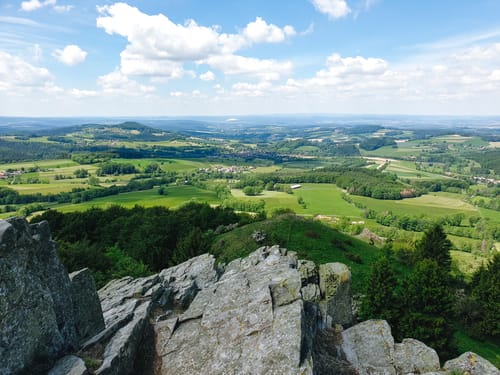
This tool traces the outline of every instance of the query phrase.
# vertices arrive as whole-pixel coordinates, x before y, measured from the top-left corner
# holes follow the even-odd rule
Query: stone
[[[341,342],[340,349],[344,358],[355,370],[360,375],[369,374],[392,375],[396,375],[396,371],[393,365],[394,347],[394,340],[391,334],[390,328],[387,322],[382,320],[368,320],[341,332]]]
[[[394,365],[398,374],[419,373],[423,373],[437,371],[440,369],[440,364],[437,352],[420,341],[413,339],[405,339],[399,344],[395,344],[394,359]]]
[[[168,292],[163,294],[163,300],[161,304],[165,307],[169,305],[175,305],[183,308],[187,308],[198,292],[200,290],[207,287],[215,282],[218,277],[215,267],[215,260],[213,256],[209,254],[203,254],[176,266],[162,271],[159,275],[163,286]]]
[[[319,302],[319,301],[321,297],[321,293],[318,285],[316,284],[307,284],[307,285],[301,288],[302,299],[305,301]]]
[[[134,373],[134,368],[138,354],[141,348],[140,346],[143,341],[146,327],[150,313],[151,306],[151,302],[149,301],[141,304],[135,309],[133,317],[131,321],[121,328],[114,334],[105,348],[102,365],[95,371],[95,375],[126,374]]]
[[[70,278],[56,255],[56,244],[52,240],[47,222],[29,225],[24,218],[12,218],[0,222],[0,369],[6,374],[19,372],[45,363],[49,363],[77,347],[78,342],[73,315]]]
[[[329,263],[319,265],[319,285],[322,296],[326,302],[326,312],[331,318],[333,324],[340,324],[344,326],[351,326],[353,321],[352,306],[351,275],[349,268],[345,265],[341,263]]]
[[[445,370],[455,370],[464,371],[471,375],[500,375],[500,371],[495,366],[485,359],[478,355],[472,352],[467,352],[454,359],[445,362],[444,367]]]
[[[69,275],[71,282],[71,293],[77,334],[80,342],[83,342],[92,337],[104,329],[105,327],[101,305],[96,289],[94,280],[88,268],[74,272]]]
[[[290,260],[283,249],[276,247],[259,249],[246,258],[233,262],[226,267],[226,272],[214,283],[197,293],[189,307],[177,320],[169,319],[155,325],[156,351],[160,360],[160,373],[165,374],[190,374],[203,373],[226,374],[312,374],[312,356],[304,350],[305,332],[304,318],[305,314],[303,302],[300,297],[301,281],[299,272],[295,268],[291,268]]]
[[[54,367],[48,372],[48,375],[87,375],[88,371],[83,360],[76,356],[72,355],[68,355],[58,360]]]
[[[297,268],[300,274],[302,286],[309,284],[318,284],[319,278],[317,265],[313,261],[305,260],[298,260],[297,264]]]

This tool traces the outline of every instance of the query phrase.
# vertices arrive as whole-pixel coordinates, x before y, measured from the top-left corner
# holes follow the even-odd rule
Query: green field
[[[157,188],[149,190],[136,192],[125,193],[110,197],[98,198],[89,202],[74,204],[55,205],[53,208],[62,212],[83,211],[92,207],[106,208],[112,205],[119,205],[130,208],[137,204],[145,207],[160,206],[165,206],[171,208],[176,208],[189,201],[205,202],[213,204],[218,202],[214,192],[197,188],[192,186],[183,185],[181,186],[170,186],[165,189],[165,195],[159,195]]]
[[[362,211],[342,199],[341,196],[342,190],[333,184],[322,184],[304,183],[301,188],[294,190],[294,194],[288,194],[283,192],[269,191],[265,191],[260,195],[252,197],[245,196],[242,190],[234,189],[231,191],[233,196],[238,199],[255,200],[263,199],[266,203],[266,209],[269,213],[278,208],[287,208],[291,209],[298,214],[311,216],[320,214],[324,215],[345,216],[361,218]],[[299,197],[303,198],[306,208],[302,207],[297,201]]]
[[[69,159],[54,159],[52,160],[42,160],[34,162],[20,162],[12,163],[0,164],[0,170],[12,169],[16,169],[18,170],[24,167],[25,169],[33,167],[48,168],[58,168],[76,166],[79,164]]]
[[[367,197],[351,195],[350,198],[354,201],[362,204],[369,208],[379,212],[390,211],[398,215],[403,215],[422,216],[434,218],[462,213],[466,215],[466,217],[479,215],[479,211],[474,206],[459,199],[451,197],[445,193],[432,193],[415,198],[409,198],[401,200],[379,200]]]

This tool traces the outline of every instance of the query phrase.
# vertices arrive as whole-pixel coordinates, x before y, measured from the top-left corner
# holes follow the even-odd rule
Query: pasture
[[[143,191],[124,193],[118,195],[100,198],[88,202],[73,204],[54,205],[52,208],[62,212],[83,211],[93,207],[106,208],[112,205],[118,205],[129,208],[138,205],[146,207],[159,206],[163,206],[171,208],[176,208],[189,201],[205,202],[213,204],[218,202],[214,192],[187,185],[181,185],[179,186],[173,185],[165,188],[165,192],[162,196],[158,192],[158,188]]]
[[[314,216],[319,214],[337,216],[347,216],[357,218],[361,217],[362,211],[342,199],[341,196],[342,190],[333,184],[324,184],[304,183],[302,187],[293,191],[293,195],[282,192],[270,191],[265,191],[260,195],[251,197],[245,196],[242,190],[236,189],[230,191],[235,198],[249,200],[258,200],[263,199],[266,203],[266,209],[269,213],[278,208],[288,208],[301,215]],[[298,197],[302,197],[305,204],[301,206],[298,202]]]
[[[472,216],[476,216],[480,213],[474,206],[457,198],[451,197],[449,195],[438,193],[433,193],[414,198],[409,198],[401,200],[379,200],[368,197],[349,195],[354,202],[360,203],[369,208],[379,212],[390,211],[397,215],[403,215],[422,216],[434,218],[462,213],[467,217]]]

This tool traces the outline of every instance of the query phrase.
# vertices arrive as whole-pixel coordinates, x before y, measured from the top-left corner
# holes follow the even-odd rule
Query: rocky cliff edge
[[[345,265],[338,263],[317,266],[309,261],[298,260],[295,253],[279,247],[261,247],[245,258],[236,260],[226,265],[217,265],[211,255],[205,254],[150,277],[135,279],[128,277],[112,281],[96,294],[88,269],[68,276],[56,256],[55,244],[50,238],[47,222],[30,226],[24,219],[11,219],[0,224],[0,374],[32,373],[69,374],[371,374],[446,374],[453,370],[467,371],[471,375],[500,374],[492,364],[473,353],[466,353],[440,367],[437,352],[416,340],[408,339],[396,344],[386,321],[372,320],[352,326],[350,272]]]

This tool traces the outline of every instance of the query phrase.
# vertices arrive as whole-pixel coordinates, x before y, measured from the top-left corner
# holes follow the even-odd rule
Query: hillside
[[[263,245],[279,244],[291,251],[296,251],[299,258],[311,260],[318,264],[333,262],[342,262],[349,266],[353,275],[353,293],[362,293],[367,275],[371,264],[382,255],[382,251],[378,248],[336,230],[318,221],[304,218],[289,213],[278,217],[263,221],[249,224],[218,236],[212,246],[212,252],[220,262],[228,262],[234,259],[246,256],[255,250],[256,246]],[[254,233],[259,233],[265,237],[262,241],[256,241],[252,238]]]

